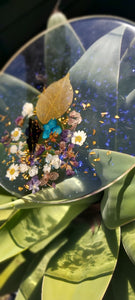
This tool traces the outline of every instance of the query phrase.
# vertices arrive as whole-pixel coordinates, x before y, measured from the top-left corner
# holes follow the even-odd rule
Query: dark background
[[[25,43],[31,38],[45,29],[46,27],[47,20],[53,9],[57,1],[58,0],[0,0],[0,68],[4,67],[3,66],[14,53]],[[94,14],[107,14],[125,18],[132,21],[135,21],[135,0],[130,0],[126,1],[122,0],[61,0],[59,8],[67,17],[67,19],[82,16],[86,16]]]

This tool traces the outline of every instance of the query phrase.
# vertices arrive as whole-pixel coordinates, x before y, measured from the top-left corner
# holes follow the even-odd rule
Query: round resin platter
[[[0,76],[0,152],[0,182],[3,187],[12,193],[20,197],[30,193],[41,195],[44,190],[44,201],[58,200],[73,201],[87,197],[100,191],[122,177],[135,166],[135,140],[134,136],[135,120],[135,29],[134,24],[128,21],[108,16],[95,16],[71,20],[51,28],[38,35],[18,51],[4,67]]]

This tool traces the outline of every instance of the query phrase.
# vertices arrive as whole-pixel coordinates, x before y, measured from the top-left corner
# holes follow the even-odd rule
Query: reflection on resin
[[[118,159],[125,160],[117,154],[124,153],[129,154],[129,157],[125,156],[129,160],[128,169],[135,163],[132,159],[135,154],[135,141],[134,137],[135,117],[135,35],[134,27],[119,20],[98,18],[92,19],[75,21],[72,25],[65,24],[46,32],[38,38],[16,57],[7,68],[7,72],[24,80],[30,85],[10,75],[4,74],[0,76],[0,106],[1,170],[0,179],[3,186],[14,193],[24,195],[30,192],[34,193],[45,187],[48,200],[53,193],[53,199],[75,199],[83,197],[95,192],[107,185],[127,171],[127,164],[118,170]],[[105,177],[103,167],[106,163],[107,168],[111,168],[113,176]],[[32,59],[25,58],[28,53],[32,53]],[[90,28],[96,28],[90,37]],[[60,42],[55,42],[58,35]],[[93,27],[88,28],[88,22]],[[87,23],[86,32],[83,30]],[[82,31],[84,35],[79,39]],[[22,72],[18,71],[22,66]]]

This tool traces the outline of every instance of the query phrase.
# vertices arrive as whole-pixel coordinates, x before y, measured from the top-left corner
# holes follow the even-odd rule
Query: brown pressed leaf
[[[44,91],[39,95],[39,99],[37,103],[36,110],[37,116],[39,120],[42,124],[44,124],[48,123],[50,119],[56,119],[62,116],[67,110],[71,104],[73,100],[73,91],[69,78],[69,72],[66,76],[59,80],[53,83]]]

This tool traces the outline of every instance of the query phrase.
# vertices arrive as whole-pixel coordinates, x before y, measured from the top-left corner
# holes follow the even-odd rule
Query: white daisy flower
[[[50,173],[51,169],[51,165],[47,164],[45,164],[43,168],[43,172],[46,173]]]
[[[18,149],[16,145],[12,145],[10,148],[10,153],[12,154],[16,154]]]
[[[61,160],[60,160],[58,155],[54,155],[52,156],[51,165],[56,169],[58,169],[59,168],[61,164]]]
[[[82,130],[83,131],[78,130],[80,131],[75,131],[73,134],[72,138],[71,139],[71,143],[76,144],[80,146],[82,146],[85,141],[87,137],[86,133]]]
[[[25,163],[21,163],[23,164],[20,164],[19,168],[20,166],[20,172],[23,173],[27,172],[29,168],[27,164]]]
[[[36,166],[32,166],[29,170],[29,176],[32,177],[38,174],[38,167]]]
[[[12,141],[18,141],[19,140],[22,133],[22,130],[18,127],[16,127],[11,133],[11,137]]]
[[[32,116],[33,114],[34,108],[32,103],[26,102],[23,106],[22,112],[22,116],[24,117],[28,116],[28,118]]]
[[[8,179],[12,181],[15,180],[19,175],[19,166],[20,165],[16,164],[13,163],[8,169],[6,175],[7,178],[10,178]]]

